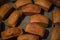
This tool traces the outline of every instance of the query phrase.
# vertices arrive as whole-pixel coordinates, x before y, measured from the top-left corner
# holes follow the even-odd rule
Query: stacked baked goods
[[[1,18],[0,22],[3,22],[6,26],[5,27],[7,26],[8,28],[3,30],[2,32],[1,30],[1,36],[2,40],[12,40],[14,39],[9,39],[12,38],[16,38],[14,37],[18,38],[14,40],[18,40],[42,40],[45,36],[47,33],[46,34],[46,29],[49,25],[49,21],[50,22],[48,17],[44,15],[40,12],[42,12],[42,8],[45,12],[48,12],[51,6],[52,6],[52,2],[49,0],[16,0],[16,2],[12,3],[15,5],[13,6],[9,3],[7,3],[3,4],[0,8],[0,20]],[[52,34],[51,40],[60,40],[60,31],[59,33],[60,29],[60,24],[59,26],[60,22],[60,9],[54,9],[53,14],[53,20],[54,26]],[[23,29],[21,25],[17,25],[19,21],[20,24],[19,19],[22,23],[21,18],[23,19],[22,16],[26,16],[24,17],[29,16],[30,17],[30,21],[25,27],[27,28]],[[0,24],[0,29],[5,28],[4,27],[2,25],[4,24]],[[14,8],[15,6],[16,8],[17,9]],[[23,25],[24,25],[24,24],[23,23]],[[54,35],[54,33],[55,33],[55,34]],[[54,37],[55,37],[55,38],[54,39]],[[1,27],[2,27],[2,28],[1,28]]]
[[[56,8],[58,9],[54,9],[53,14],[53,20],[54,26],[53,24],[54,27],[53,28],[51,40],[60,40],[60,9]]]

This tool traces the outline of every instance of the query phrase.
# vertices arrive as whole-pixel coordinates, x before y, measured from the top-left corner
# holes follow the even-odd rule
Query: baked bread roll
[[[24,14],[29,16],[35,14],[40,13],[41,9],[41,7],[35,4],[31,4],[33,3],[29,4],[28,4],[22,7],[21,9]]]
[[[46,16],[39,14],[34,14],[36,15],[32,15],[30,19],[30,22],[33,23],[33,22],[45,24],[45,27],[47,27],[49,19],[48,21],[48,18]]]
[[[28,34],[24,34],[20,36],[16,39],[19,40],[39,40],[39,37],[34,35]]]
[[[22,28],[21,28],[13,27],[15,28],[10,28],[2,32],[1,33],[2,39],[6,40],[7,39],[18,36],[22,34],[23,34]]]
[[[0,7],[0,15],[1,19],[3,19],[7,13],[12,7],[9,3],[7,3],[3,5]]]
[[[56,25],[53,29],[52,33],[51,40],[60,40],[60,26]]]
[[[32,0],[18,0],[14,3],[16,6],[16,8],[18,8],[22,6],[27,4],[32,3]]]
[[[11,27],[15,27],[19,18],[22,16],[22,12],[21,12],[17,10],[16,10],[13,12],[12,13],[9,17],[6,23],[7,25],[7,26]]]
[[[55,8],[53,12],[53,23],[55,24],[60,22],[60,9]]]
[[[40,36],[43,37],[44,37],[45,31],[46,31],[44,27],[36,23],[29,23],[31,24],[27,24],[25,31],[29,33],[35,34]]]
[[[35,4],[37,4],[41,6],[45,11],[48,11],[51,6],[51,2],[50,2],[47,0],[35,0]]]

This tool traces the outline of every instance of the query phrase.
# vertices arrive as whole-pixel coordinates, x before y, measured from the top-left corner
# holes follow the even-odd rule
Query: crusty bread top
[[[36,22],[41,23],[48,24],[48,20],[49,21],[47,17],[43,15],[39,14],[34,14],[36,15],[32,15],[30,19],[31,24],[32,22]]]
[[[17,39],[18,40],[39,40],[39,37],[34,35],[28,34],[22,34],[24,35],[20,35]]]
[[[36,23],[30,23],[28,24],[27,25],[25,31],[29,33],[36,34],[37,35],[41,35],[39,36],[44,37],[45,32],[45,28],[43,26]]]
[[[28,13],[26,12],[30,13],[28,12],[33,13],[40,13],[41,7],[35,4],[31,4],[33,3],[29,4],[28,4],[24,6],[20,9],[22,9],[22,12]]]
[[[55,23],[59,23],[60,21],[60,9],[56,8],[53,10],[53,21],[54,25]]]
[[[37,4],[41,6],[45,11],[48,11],[51,6],[51,2],[50,2],[47,0],[35,0],[35,4]]]
[[[18,8],[22,6],[33,2],[30,0],[17,0],[15,3],[16,7]]]
[[[0,17],[3,19],[6,14],[12,7],[9,3],[7,3],[5,4],[0,7]]]
[[[11,38],[15,36],[21,35],[23,32],[21,28],[13,27],[15,28],[10,28],[2,32],[1,33],[2,39],[6,39]]]

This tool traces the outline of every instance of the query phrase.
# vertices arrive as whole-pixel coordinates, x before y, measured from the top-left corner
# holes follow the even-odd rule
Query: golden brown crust
[[[48,25],[48,18],[46,16],[39,14],[34,14],[36,15],[32,15],[30,19],[30,22],[33,23],[34,22],[39,23],[43,23]]]
[[[26,15],[31,15],[35,14],[40,13],[41,9],[42,8],[38,5],[34,4],[30,3],[32,4],[28,4],[24,6],[21,8],[22,12]]]
[[[6,30],[2,32],[1,33],[2,39],[8,39],[19,35],[23,34],[22,28],[13,27],[15,28],[11,28]]]
[[[8,11],[13,7],[8,3],[5,4],[0,7],[0,17],[3,19]]]
[[[18,8],[22,6],[33,2],[30,0],[18,0],[14,3],[16,6],[16,8]]]
[[[28,34],[24,34],[20,36],[16,39],[19,40],[39,40],[39,37],[34,35]]]
[[[54,9],[53,14],[53,21],[54,25],[55,23],[59,23],[60,21],[60,9]]]
[[[7,26],[11,27],[15,27],[17,22],[20,16],[21,18],[22,14],[22,13],[17,10],[16,10],[13,12],[12,13],[9,17],[6,23],[7,25]]]
[[[55,26],[53,29],[52,33],[51,40],[60,40],[60,26]]]
[[[35,4],[37,4],[41,6],[45,11],[48,11],[51,6],[51,3],[47,0],[35,0]]]
[[[27,24],[25,31],[29,33],[36,34],[37,35],[41,35],[39,36],[44,37],[45,32],[45,28],[38,24],[34,23],[29,23],[31,24]]]

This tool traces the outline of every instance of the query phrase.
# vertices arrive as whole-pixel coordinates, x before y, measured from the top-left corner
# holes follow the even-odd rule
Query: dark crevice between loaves
[[[0,1],[0,6],[4,5],[6,2],[2,1],[1,3]]]
[[[31,16],[36,14],[40,14],[39,13],[27,12],[22,13],[25,15]]]
[[[13,37],[5,40],[17,40],[17,36],[15,37]]]
[[[9,3],[10,2],[15,2],[17,0],[4,0],[4,1]]]
[[[4,20],[6,20],[15,9],[13,8],[11,8],[6,14],[3,19]]]
[[[1,32],[5,30],[5,24],[4,23],[0,21],[0,38],[1,36]]]
[[[49,12],[51,12],[54,8],[55,6],[52,4],[48,11]]]
[[[49,31],[47,30],[46,29],[45,34],[43,38],[43,39],[47,39],[47,38],[49,35]]]
[[[25,17],[25,15],[21,15],[23,16],[19,17],[19,19],[18,19],[16,27],[20,25],[22,21]]]
[[[49,28],[51,28],[53,23],[52,20],[49,19],[48,24],[49,22],[48,27]]]
[[[60,22],[58,22],[53,25],[55,27],[56,26],[60,26]]]
[[[34,1],[35,0],[31,0],[33,4],[35,4]]]
[[[55,5],[56,7],[60,9],[60,7]]]
[[[44,15],[44,10],[42,8],[40,14]]]
[[[39,37],[39,40],[42,40],[42,37],[39,35],[30,33],[26,32],[23,34],[29,34],[34,35]]]

